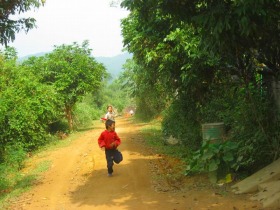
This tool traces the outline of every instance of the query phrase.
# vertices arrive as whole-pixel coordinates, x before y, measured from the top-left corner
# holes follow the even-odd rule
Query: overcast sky
[[[109,57],[121,54],[123,48],[120,24],[120,19],[128,16],[128,11],[124,10],[119,7],[110,7],[110,0],[46,0],[45,6],[33,11],[29,12],[23,15],[34,17],[36,21],[37,28],[32,29],[26,34],[22,32],[16,35],[16,40],[9,45],[16,48],[19,57],[42,52],[47,52],[52,51],[54,45],[71,44],[77,41],[80,45],[84,40],[89,40],[91,49],[93,49],[93,56],[98,57],[102,56]]]

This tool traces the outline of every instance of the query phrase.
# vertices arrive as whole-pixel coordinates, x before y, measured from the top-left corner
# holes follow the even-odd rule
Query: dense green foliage
[[[86,93],[94,92],[98,90],[107,74],[105,71],[105,67],[101,64],[96,62],[94,58],[91,55],[91,48],[90,50],[88,41],[84,41],[81,46],[77,44],[57,46],[52,52],[41,57],[32,57],[23,63],[23,66],[29,67],[33,72],[37,74],[41,82],[53,86],[57,92],[64,105],[64,110],[66,118],[68,121],[69,128],[71,131],[74,129],[73,110],[76,103],[81,100]]]
[[[27,157],[27,153],[38,148],[51,140],[50,135],[46,132],[49,124],[59,118],[62,105],[54,88],[40,82],[37,76],[27,69],[19,66],[16,61],[16,54],[14,53],[14,49],[6,48],[8,50],[0,54],[0,72],[1,76],[0,83],[0,127],[1,131],[0,138],[0,166],[1,170],[0,181],[0,191],[9,188],[13,185],[13,182],[10,175],[22,168],[24,161]]]
[[[278,158],[280,154],[279,117],[279,111],[276,107],[271,88],[271,82],[279,79],[280,66],[280,30],[279,26],[280,14],[280,4],[278,0],[219,1],[167,0],[154,1],[150,0],[142,1],[124,0],[121,5],[131,11],[129,16],[122,21],[122,31],[126,48],[133,56],[133,63],[126,68],[127,76],[134,82],[133,91],[137,104],[137,111],[142,110],[152,116],[163,114],[162,130],[166,137],[171,135],[181,140],[183,144],[194,150],[199,149],[202,144],[201,124],[209,122],[224,122],[226,126],[227,139],[239,145],[236,153],[239,165],[234,168],[244,169],[253,171]],[[223,158],[223,154],[218,153],[217,157]]]
[[[0,66],[1,74],[1,102],[0,106],[1,116],[0,126],[2,131],[0,140],[1,144],[0,157],[4,156],[6,145],[15,145],[22,144],[26,151],[34,150],[40,146],[45,144],[48,138],[48,132],[53,132],[50,129],[60,121],[63,121],[66,113],[66,120],[73,111],[72,109],[79,100],[80,102],[85,94],[97,91],[101,84],[101,82],[106,75],[104,67],[96,62],[90,55],[91,50],[87,48],[89,42],[84,42],[81,47],[75,43],[70,46],[61,46],[56,48],[53,52],[42,57],[32,57],[20,65],[17,63],[16,56],[13,49],[9,48],[1,54]]]
[[[0,96],[0,107],[1,117],[0,121],[1,133],[0,139],[1,145],[1,154],[5,153],[4,152],[5,145],[15,145],[19,143],[23,144],[25,148],[32,149],[36,148],[46,140],[47,136],[46,129],[49,123],[57,119],[60,113],[58,107],[62,106],[54,88],[45,84],[39,83],[37,76],[36,76],[25,68],[20,68],[16,63],[16,59],[9,59],[7,60],[2,54],[0,62],[1,80],[0,87],[1,91]]]
[[[227,173],[232,169],[237,171],[239,166],[238,162],[239,162],[238,156],[236,152],[237,152],[238,145],[234,142],[228,141],[220,143],[212,143],[210,144],[209,142],[205,141],[202,145],[199,150],[198,150],[193,153],[193,157],[187,168],[186,173],[187,174],[189,174],[201,172],[211,172],[216,171],[219,169],[223,169],[222,173]]]

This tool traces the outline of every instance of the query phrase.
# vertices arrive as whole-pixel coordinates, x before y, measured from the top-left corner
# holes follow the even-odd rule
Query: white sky
[[[49,52],[54,49],[54,45],[71,44],[74,42],[81,44],[83,40],[89,40],[91,50],[92,49],[93,56],[98,57],[102,56],[109,57],[121,54],[123,48],[120,24],[120,20],[128,15],[128,11],[124,10],[119,7],[110,7],[110,0],[46,0],[45,6],[40,8],[35,11],[24,13],[25,16],[34,17],[36,21],[37,28],[32,29],[26,35],[23,31],[17,34],[16,35],[16,40],[8,45],[12,46],[16,48],[19,57],[42,52]]]

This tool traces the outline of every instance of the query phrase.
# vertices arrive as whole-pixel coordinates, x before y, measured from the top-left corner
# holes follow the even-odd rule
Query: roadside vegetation
[[[162,116],[162,134],[164,139],[175,138],[179,141],[182,147],[186,147],[190,152],[186,167],[186,174],[204,173],[219,170],[236,173],[245,172],[249,175],[280,157],[280,139],[279,94],[274,85],[279,84],[280,76],[279,24],[280,16],[280,4],[278,0],[218,1],[192,1],[188,0],[172,1],[162,0],[158,1],[148,0],[145,4],[131,0],[123,0],[121,6],[130,11],[129,16],[122,20],[122,31],[125,46],[129,53],[133,54],[133,58],[126,64],[124,74],[129,87],[134,87],[131,92],[135,99],[137,107],[136,117],[146,120]],[[214,123],[223,122],[225,126],[225,135],[220,143],[211,144],[202,138],[201,127],[203,123]]]

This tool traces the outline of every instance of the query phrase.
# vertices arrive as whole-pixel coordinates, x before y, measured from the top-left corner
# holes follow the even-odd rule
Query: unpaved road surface
[[[92,130],[88,130],[80,137],[72,141],[70,145],[47,152],[43,155],[34,155],[29,164],[30,168],[39,162],[48,160],[52,162],[50,169],[43,173],[39,181],[27,192],[13,201],[9,209],[14,210],[103,210],[111,209],[118,210],[194,210],[212,209],[231,210],[261,209],[260,204],[249,200],[250,195],[233,195],[230,190],[224,188],[223,190],[209,187],[206,180],[202,178],[195,178],[185,177],[173,180],[169,178],[171,172],[171,176],[176,177],[176,174],[172,175],[173,168],[176,168],[176,161],[155,153],[154,151],[143,144],[143,138],[138,130],[145,124],[137,124],[133,123],[127,118],[117,118],[116,131],[121,139],[122,143],[119,148],[123,153],[124,159],[119,165],[114,164],[114,173],[113,177],[107,177],[107,172],[104,152],[99,149],[97,143],[97,139],[104,128],[104,124],[100,123]]]

